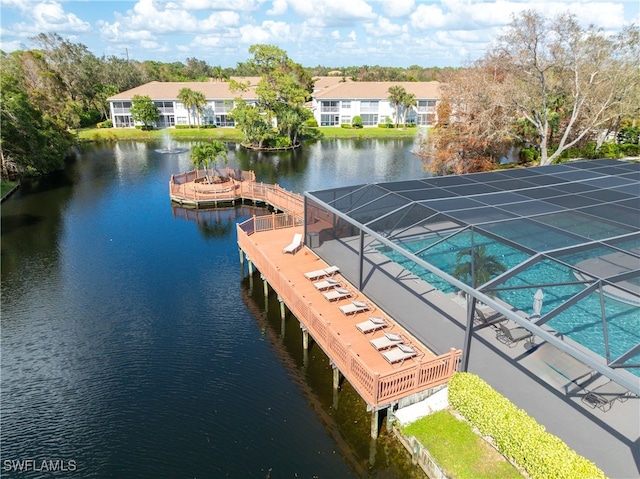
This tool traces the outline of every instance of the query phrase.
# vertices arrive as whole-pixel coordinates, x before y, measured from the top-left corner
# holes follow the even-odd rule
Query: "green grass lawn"
[[[106,141],[129,140],[149,140],[160,139],[168,132],[172,139],[186,140],[217,139],[231,141],[241,141],[245,138],[240,130],[233,128],[193,129],[177,129],[173,128],[167,129],[147,131],[131,128],[108,128],[104,129],[92,128],[78,129],[78,138],[82,141]],[[309,128],[307,132],[302,139],[332,139],[336,138],[353,139],[377,139],[400,138],[412,138],[418,133],[418,128],[397,129],[375,128],[349,129],[338,127],[324,127],[320,128]]]
[[[1,181],[0,184],[0,197],[4,197],[4,195],[10,191],[10,190],[17,184],[13,182]]]
[[[403,433],[408,436],[415,436],[424,447],[428,449],[438,465],[451,477],[457,479],[523,479],[518,470],[492,447],[473,431],[472,427],[467,423],[458,419],[448,411],[439,411],[423,418],[403,428]]]

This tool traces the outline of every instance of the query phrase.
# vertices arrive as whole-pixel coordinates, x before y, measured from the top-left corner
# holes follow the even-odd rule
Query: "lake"
[[[2,476],[31,478],[56,477],[109,478],[164,478],[425,477],[412,466],[405,451],[387,435],[371,442],[365,404],[346,382],[336,397],[333,393],[331,365],[316,345],[304,352],[299,324],[291,317],[282,325],[275,293],[265,301],[260,280],[249,277],[240,265],[234,224],[266,210],[243,206],[213,210],[186,211],[172,206],[167,187],[170,175],[191,169],[187,142],[176,145],[188,149],[180,154],[162,154],[160,143],[122,142],[81,146],[65,171],[42,178],[24,181],[21,189],[2,205],[1,402]],[[412,140],[325,140],[310,143],[295,151],[276,154],[248,152],[229,142],[229,167],[255,170],[258,181],[274,183],[298,193],[343,185],[425,177]]]

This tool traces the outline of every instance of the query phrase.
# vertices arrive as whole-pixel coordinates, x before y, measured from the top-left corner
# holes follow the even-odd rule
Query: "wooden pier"
[[[228,177],[229,181],[219,184],[207,184],[199,180],[199,170],[172,176],[170,183],[171,200],[179,204],[195,208],[245,200],[269,205],[282,213],[253,217],[237,226],[240,260],[243,264],[246,258],[250,276],[257,268],[264,284],[264,295],[268,296],[270,287],[278,296],[283,321],[288,308],[298,320],[303,333],[303,348],[308,349],[311,340],[320,347],[328,357],[333,367],[333,387],[339,389],[341,374],[358,392],[372,413],[371,436],[377,438],[379,423],[378,412],[409,398],[422,398],[431,390],[446,383],[457,369],[461,358],[461,351],[453,348],[446,354],[436,355],[413,337],[374,303],[338,273],[334,276],[350,293],[351,297],[329,302],[304,273],[330,267],[304,245],[294,254],[283,253],[283,248],[290,243],[295,233],[304,234],[303,214],[304,198],[274,185],[256,183],[253,172],[242,172],[228,169],[219,175]],[[382,338],[385,332],[397,335],[417,353],[414,357],[392,364],[372,345],[371,340]],[[389,326],[365,335],[355,326],[373,316],[383,318]],[[347,316],[339,308],[354,300],[363,301],[370,307],[368,311]]]

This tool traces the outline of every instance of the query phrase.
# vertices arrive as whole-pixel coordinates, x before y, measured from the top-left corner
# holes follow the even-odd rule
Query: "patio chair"
[[[319,280],[323,278],[331,277],[339,271],[339,267],[335,266],[331,266],[324,269],[315,270],[303,274],[308,280],[314,281]]]
[[[296,251],[302,247],[302,239],[303,235],[300,233],[295,233],[291,243],[288,245],[283,249],[283,253],[288,253],[295,254]]]
[[[340,286],[340,281],[337,280],[332,278],[327,278],[327,279],[319,281],[313,283],[314,287],[319,291],[325,291]]]
[[[494,318],[490,319],[480,310],[476,308],[474,318],[475,322],[479,323],[480,327],[485,327],[490,326],[494,328],[494,329],[498,329],[498,324],[505,323],[509,319],[502,315],[500,315]]]
[[[398,363],[402,364],[406,360],[414,357],[418,354],[414,349],[407,345],[402,344],[398,344],[397,346],[390,349],[381,353],[384,358],[392,365]]]
[[[372,333],[379,330],[387,327],[388,325],[385,319],[380,317],[370,317],[366,321],[356,324],[356,328],[364,334]]]
[[[631,392],[617,383],[611,380],[598,386],[591,390],[585,390],[586,394],[581,399],[581,401],[593,409],[598,408],[605,412],[611,408],[616,400],[623,402],[627,400],[631,396]]]
[[[533,344],[534,337],[532,333],[525,328],[520,326],[509,328],[503,323],[499,323],[496,337],[500,342],[510,347],[514,347],[521,341],[526,339]]]
[[[371,345],[378,351],[385,350],[403,343],[403,339],[399,334],[384,332],[384,336],[370,340]]]
[[[323,295],[329,302],[338,301],[352,296],[351,291],[343,288],[336,288],[328,292],[323,293]]]
[[[347,316],[352,314],[356,314],[361,312],[368,311],[370,308],[368,304],[364,302],[360,301],[353,301],[346,305],[340,306],[340,310],[343,314]]]

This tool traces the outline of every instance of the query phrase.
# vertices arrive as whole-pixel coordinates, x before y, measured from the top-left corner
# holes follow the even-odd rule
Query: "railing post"
[[[373,389],[374,403],[377,405],[379,401],[379,395],[380,397],[379,391],[380,373],[375,371],[374,376]]]
[[[454,371],[454,363],[455,365],[454,357],[456,352],[455,348],[451,348],[450,350],[449,359],[448,370],[447,377],[449,378],[453,375]]]

